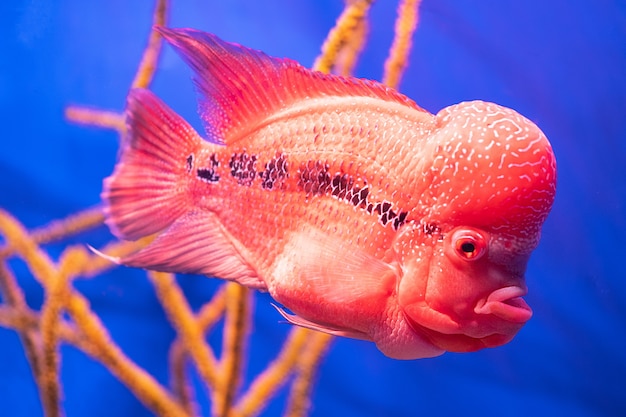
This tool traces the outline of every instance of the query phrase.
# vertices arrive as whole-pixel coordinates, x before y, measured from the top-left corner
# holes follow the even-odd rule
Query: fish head
[[[532,311],[522,297],[526,295],[525,272],[529,258],[539,241],[541,227],[553,204],[556,186],[556,161],[548,140],[537,126],[514,111],[491,103],[469,102],[446,108],[436,116],[437,127],[429,143],[432,165],[424,176],[429,184],[419,203],[423,210],[423,220],[399,231],[396,243],[402,258],[403,275],[398,284],[398,302],[411,327],[438,348],[456,352],[464,352],[498,346],[508,342],[532,316]]]

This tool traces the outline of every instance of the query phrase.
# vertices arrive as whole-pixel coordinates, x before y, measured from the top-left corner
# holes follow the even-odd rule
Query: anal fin
[[[235,238],[227,232],[213,213],[206,211],[191,211],[178,219],[173,223],[149,245],[135,254],[119,259],[119,263],[124,265],[166,272],[201,274],[234,281],[251,288],[266,290],[266,286],[263,280],[259,278],[255,270],[247,263]]]

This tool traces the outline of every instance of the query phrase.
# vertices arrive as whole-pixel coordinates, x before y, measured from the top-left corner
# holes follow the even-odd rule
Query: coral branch
[[[19,332],[31,331],[35,333],[41,328],[40,318],[38,314],[29,309],[22,311],[15,308],[0,305],[0,326],[13,329]],[[79,331],[74,325],[64,320],[58,321],[58,333],[62,341],[74,346],[93,358],[97,360],[97,353],[93,345]]]
[[[0,210],[0,233],[4,236],[8,246],[13,248],[18,255],[22,257],[37,280],[48,290],[56,277],[56,270],[54,265],[46,253],[41,250],[29,236],[27,232],[22,225],[5,211]]]
[[[49,243],[55,241],[80,233],[98,226],[103,223],[104,217],[100,207],[95,207],[74,214],[60,220],[55,220],[44,226],[33,230],[29,233],[32,240],[37,244]],[[12,255],[14,251],[9,245],[0,248],[0,258]]]
[[[149,271],[148,275],[155,288],[158,297],[175,329],[176,329],[186,349],[189,353],[205,383],[208,385],[209,389],[214,388],[218,385],[218,377],[216,373],[217,367],[217,362],[213,353],[204,338],[204,334],[184,296],[181,289],[176,283],[173,275],[168,273]]]
[[[287,340],[284,344],[280,353],[276,359],[256,378],[250,386],[246,394],[242,397],[237,405],[234,416],[245,417],[250,417],[258,415],[276,392],[285,383],[288,376],[293,370],[299,358],[303,347],[311,334],[309,330],[299,327],[294,327],[291,331]]]
[[[292,417],[300,417],[306,415],[310,407],[310,400],[312,387],[315,379],[315,370],[318,368],[320,360],[328,348],[333,337],[325,333],[315,332],[311,332],[310,338],[298,364],[298,373],[292,387],[289,402],[285,416]]]
[[[366,42],[367,35],[369,30],[369,24],[366,18],[359,20],[354,30],[354,34],[348,39],[344,47],[338,53],[334,67],[334,71],[339,74],[345,76],[353,75],[353,70]]]
[[[79,124],[94,126],[102,128],[113,129],[123,135],[126,129],[125,124],[125,116],[117,112],[106,111],[93,109],[81,106],[68,106],[65,110],[65,116],[67,120]],[[149,86],[155,74],[157,63],[161,48],[162,40],[161,35],[152,28],[149,39],[131,86],[145,88]],[[158,0],[156,4],[153,19],[153,25],[165,25],[168,11],[168,0]]]
[[[210,302],[204,304],[197,314],[198,323],[204,332],[207,332],[223,315],[226,304],[226,288],[223,284],[216,292]]]
[[[393,88],[397,88],[407,64],[410,51],[412,44],[412,36],[417,26],[418,18],[418,10],[421,0],[402,0],[398,8],[398,15],[395,27],[395,37],[388,57],[385,63],[385,71],[383,79],[383,83]]]
[[[145,49],[136,74],[132,84],[132,88],[147,88],[152,80],[157,67],[157,63],[161,48],[162,40],[162,36],[154,30],[154,25],[165,26],[168,9],[168,0],[158,0],[155,9],[153,17],[153,27],[150,34],[148,45]]]
[[[171,346],[169,355],[170,361],[171,385],[175,396],[188,412],[191,415],[198,415],[195,409],[194,394],[192,388],[187,381],[187,373],[185,370],[185,366],[187,358],[187,352],[180,338],[177,338]],[[211,300],[203,305],[196,317],[199,327],[206,333],[219,319],[223,315],[225,307],[225,287],[223,284],[216,292]]]
[[[95,207],[35,229],[29,234],[19,222],[0,209],[0,234],[5,240],[0,249],[0,326],[15,329],[19,334],[39,390],[45,414],[49,417],[63,415],[60,344],[65,343],[74,346],[101,363],[115,376],[153,413],[160,416],[196,416],[198,411],[187,368],[191,364],[196,368],[212,399],[212,414],[221,417],[258,416],[277,391],[293,378],[286,416],[304,416],[310,408],[311,394],[316,370],[333,337],[300,328],[293,328],[276,358],[254,380],[237,402],[237,396],[247,356],[246,347],[249,337],[252,303],[249,289],[234,283],[226,283],[195,315],[172,274],[149,271],[148,276],[177,335],[170,349],[171,393],[136,364],[115,344],[101,320],[91,309],[88,300],[72,287],[72,281],[78,277],[93,277],[115,266],[109,259],[92,254],[83,246],[66,247],[56,265],[39,245],[63,239],[103,224],[101,207]],[[346,0],[345,8],[325,41],[313,68],[326,73],[332,71],[345,75],[351,73],[365,43],[368,30],[368,12],[374,0]],[[400,0],[393,44],[385,65],[384,83],[396,88],[407,64],[413,34],[417,24],[420,0]],[[147,88],[154,78],[162,45],[161,35],[154,30],[154,25],[166,25],[170,0],[156,0],[150,35],[131,87]],[[72,122],[115,130],[123,136],[126,130],[124,114],[78,106],[68,106],[65,111],[66,118]],[[26,303],[24,294],[5,260],[11,256],[22,258],[35,278],[44,288],[45,298],[40,312],[33,311]],[[145,246],[153,237],[134,242],[117,242],[108,245],[101,251],[113,257],[123,257]],[[221,357],[219,363],[207,341],[206,334],[223,316],[224,322]],[[71,319],[62,317],[65,311]]]
[[[169,353],[169,362],[171,386],[173,395],[190,416],[198,416],[197,407],[195,401],[195,393],[191,385],[188,380],[186,365],[188,356],[183,344],[178,340],[172,344]]]
[[[5,302],[9,305],[8,312],[14,313],[8,317],[9,322],[5,323],[0,322],[4,326],[13,326],[18,332],[23,345],[28,362],[29,361],[33,375],[37,386],[41,385],[43,359],[41,349],[41,341],[38,327],[29,327],[24,324],[24,320],[20,320],[29,310],[22,290],[18,285],[13,273],[9,270],[3,259],[0,263],[0,291]],[[5,319],[5,314],[0,313],[0,319]]]
[[[90,340],[97,358],[133,392],[137,398],[158,415],[185,416],[185,411],[170,397],[169,393],[148,374],[128,358],[110,338],[106,329],[97,317],[90,311],[89,304],[82,295],[70,291],[65,301],[67,310],[84,336]],[[7,213],[0,209],[0,231],[5,237],[8,244],[15,248],[16,254],[23,258],[33,274],[44,287],[46,291],[50,291],[57,273],[51,260],[37,246],[29,237],[25,229]],[[37,384],[41,382],[36,378]]]
[[[0,257],[0,294],[5,301],[5,303],[19,310],[26,309],[27,307],[24,294],[22,290],[19,286],[15,277],[7,266],[4,257]]]
[[[101,362],[129,388],[140,401],[156,414],[160,416],[187,416],[186,412],[155,379],[127,357],[111,339],[106,329],[97,317],[90,310],[88,302],[81,296],[74,294],[70,297],[67,307],[74,320],[85,336],[93,343],[97,353],[97,359]]]
[[[123,114],[116,112],[93,109],[81,106],[68,106],[65,110],[65,116],[68,121],[79,124],[107,129],[112,129],[118,131],[122,135],[125,131],[125,118]]]
[[[334,28],[329,33],[322,47],[322,52],[315,62],[313,68],[319,71],[327,73],[333,69],[338,55],[354,35],[359,32],[358,29],[362,24],[362,22],[366,17],[373,0],[355,0],[350,2],[346,3],[346,7],[338,19]]]
[[[60,402],[61,394],[60,390],[61,385],[59,376],[60,358],[58,351],[59,329],[59,323],[65,300],[69,292],[68,287],[68,281],[71,275],[71,271],[76,269],[76,264],[84,263],[87,258],[86,253],[81,250],[73,250],[69,249],[64,252],[59,263],[58,273],[50,283],[46,294],[46,298],[42,307],[40,328],[41,332],[43,359],[43,368],[41,386],[43,407],[47,416],[61,416],[61,407]]]
[[[245,342],[250,322],[251,298],[249,289],[233,282],[226,284],[226,310],[222,354],[220,369],[221,380],[216,393],[213,406],[215,415],[226,417],[230,411],[235,393],[241,379],[241,373],[245,351]]]

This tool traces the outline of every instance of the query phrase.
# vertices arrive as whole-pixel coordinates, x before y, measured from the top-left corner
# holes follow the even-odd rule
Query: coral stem
[[[249,328],[251,304],[250,290],[236,283],[232,282],[226,284],[226,313],[220,373],[221,377],[221,382],[214,398],[214,415],[225,417],[229,415],[237,388],[240,382],[245,352],[245,341]]]
[[[166,24],[168,9],[168,0],[158,0],[155,9],[153,17],[153,27],[150,34],[148,45],[145,49],[136,74],[132,84],[132,88],[147,88],[153,79],[156,69],[157,63],[161,48],[162,41],[162,37],[158,32],[154,30],[154,25],[165,26]]]
[[[74,123],[108,129],[112,129],[117,131],[122,135],[125,131],[125,119],[124,115],[117,112],[99,110],[78,106],[68,106],[65,110],[65,116],[67,120]]]
[[[219,382],[216,370],[218,369],[217,362],[213,353],[204,338],[204,333],[197,322],[195,316],[192,311],[180,288],[176,283],[173,275],[168,273],[149,271],[148,275],[155,288],[158,297],[169,318],[190,355],[196,366],[202,378],[207,385],[209,389],[216,387]]]
[[[373,0],[355,0],[346,3],[346,7],[338,19],[334,28],[329,33],[322,47],[322,52],[315,62],[313,68],[319,71],[327,73],[331,71],[336,61],[339,54],[356,32],[358,35],[358,29],[366,17]]]
[[[387,59],[385,63],[385,72],[383,78],[383,83],[393,88],[397,88],[399,84],[404,71],[407,66],[408,58],[412,44],[412,36],[417,26],[418,18],[418,10],[421,0],[402,0],[398,8],[398,16],[396,22],[394,40]]]
[[[294,368],[300,356],[302,349],[311,333],[309,330],[299,327],[294,327],[289,334],[288,340],[284,343],[281,351],[277,357],[252,383],[247,392],[240,400],[236,408],[237,413],[235,415],[239,417],[250,417],[258,415],[263,409],[266,404],[281,386],[285,383],[287,378]]]
[[[298,364],[297,376],[292,386],[289,402],[285,416],[292,417],[301,417],[306,415],[311,405],[311,393],[315,378],[315,373],[324,354],[327,350],[333,337],[327,334],[318,332],[311,332],[309,340],[302,355]]]
[[[96,357],[134,393],[140,401],[157,414],[161,415],[182,416],[186,415],[185,411],[172,399],[167,391],[161,386],[147,373],[128,358],[110,338],[106,329],[97,316],[90,311],[89,304],[82,295],[75,292],[69,292],[65,301],[66,308],[85,337],[91,341]],[[44,287],[46,291],[50,291],[57,273],[53,263],[49,258],[33,241],[22,226],[6,212],[0,210],[0,232],[10,246],[14,247],[17,255],[23,258],[34,276]],[[41,388],[41,377],[35,380]]]

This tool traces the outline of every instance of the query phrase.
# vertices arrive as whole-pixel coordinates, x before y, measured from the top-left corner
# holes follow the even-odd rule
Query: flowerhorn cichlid
[[[307,69],[292,60],[275,58],[192,29],[157,29],[195,71],[195,81],[201,94],[199,110],[207,132],[204,139],[148,89],[131,90],[126,108],[127,132],[114,173],[103,182],[106,222],[115,235],[128,241],[157,233],[156,239],[143,250],[115,262],[160,271],[205,274],[271,293],[288,322],[331,334],[373,341],[386,356],[402,359],[433,357],[446,351],[465,352],[501,345],[511,340],[533,313],[522,298],[527,292],[524,276],[529,256],[538,243],[541,227],[552,206],[556,187],[556,161],[549,142],[537,126],[513,110],[482,101],[464,102],[431,114],[400,93],[374,81],[325,74]]]

